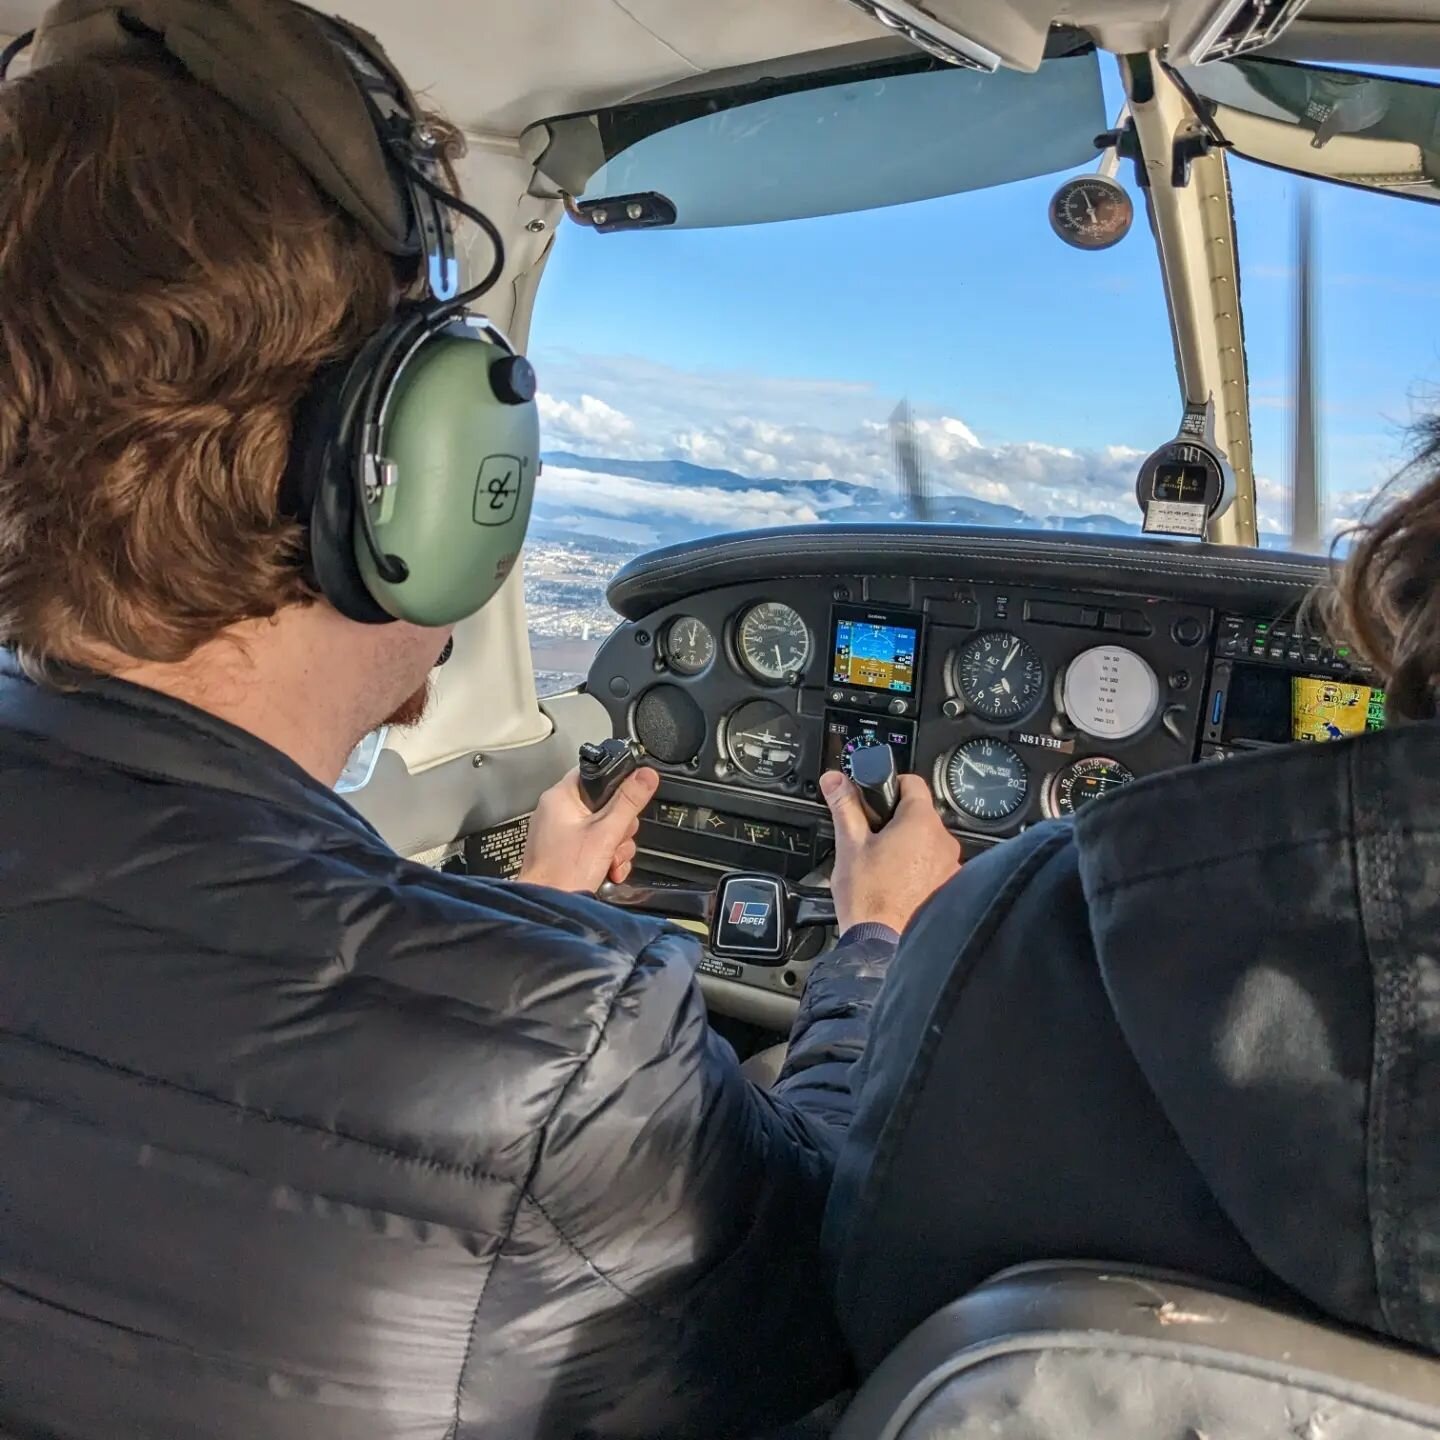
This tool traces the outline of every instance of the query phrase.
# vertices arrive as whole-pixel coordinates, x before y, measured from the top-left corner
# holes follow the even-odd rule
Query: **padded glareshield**
[[[369,593],[392,616],[427,626],[449,625],[476,611],[491,597],[517,563],[533,500],[539,450],[538,413],[534,403],[507,403],[497,396],[493,372],[514,354],[500,333],[476,317],[465,317],[423,341],[399,370],[361,466],[367,507],[381,551],[406,562],[406,577],[396,584],[379,575],[368,545],[356,534],[355,557]]]

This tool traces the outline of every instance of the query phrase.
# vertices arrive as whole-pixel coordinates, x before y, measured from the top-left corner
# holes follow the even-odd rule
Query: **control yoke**
[[[836,923],[835,905],[829,889],[793,886],[781,877],[762,873],[730,872],[714,888],[604,883],[597,897],[611,905],[705,924],[709,930],[709,949],[717,956],[760,964],[779,964],[789,952],[791,934],[796,929]],[[580,746],[579,781],[583,799],[592,812],[603,808],[644,757],[642,749],[632,741],[615,739]],[[879,830],[893,816],[899,796],[893,752],[888,744],[860,748],[851,755],[851,775],[860,793],[861,804],[872,830]]]
[[[859,748],[851,754],[850,775],[859,792],[861,805],[872,831],[879,831],[893,817],[899,801],[899,786],[893,750],[887,743]]]

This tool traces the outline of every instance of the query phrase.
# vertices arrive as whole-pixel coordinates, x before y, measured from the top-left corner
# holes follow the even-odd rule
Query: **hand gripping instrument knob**
[[[598,744],[588,742],[581,745],[579,752],[579,786],[586,806],[592,812],[602,810],[639,763],[643,752],[635,742],[623,739],[610,739]]]
[[[861,806],[872,831],[879,831],[893,816],[899,801],[899,787],[893,751],[887,743],[859,748],[850,756],[850,777],[858,789]]]

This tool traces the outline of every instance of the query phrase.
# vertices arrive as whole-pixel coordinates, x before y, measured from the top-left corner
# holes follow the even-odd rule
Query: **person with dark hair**
[[[748,1436],[798,1415],[842,1385],[844,1357],[817,1275],[822,1208],[875,993],[908,915],[959,860],[919,781],[884,835],[871,836],[849,782],[829,782],[841,853],[835,894],[848,934],[813,971],[778,1084],[758,1090],[707,1021],[693,936],[594,900],[601,881],[626,876],[655,772],[640,770],[594,815],[571,774],[539,802],[519,885],[458,878],[403,860],[331,789],[356,741],[379,724],[416,721],[450,627],[357,623],[319,594],[305,566],[306,527],[281,498],[299,407],[322,368],[357,354],[416,285],[415,265],[385,252],[266,129],[154,47],[165,26],[251,24],[280,72],[309,76],[329,41],[285,0],[64,0],[39,32],[34,71],[0,90],[0,891],[0,1432],[117,1440]],[[113,32],[121,55],[54,54],[63,26],[80,40]]]
[[[1440,417],[1420,427],[1416,463],[1400,480],[1421,482],[1362,528],[1320,607],[1383,677],[1388,729],[1324,744],[1297,744],[1150,777],[1083,809],[1073,823],[1047,822],[973,860],[928,902],[905,935],[854,1081],[860,1093],[827,1210],[826,1245],[835,1274],[841,1325],[863,1369],[872,1366],[917,1323],[998,1271],[1030,1260],[1085,1259],[1176,1269],[1440,1353],[1440,647]]]

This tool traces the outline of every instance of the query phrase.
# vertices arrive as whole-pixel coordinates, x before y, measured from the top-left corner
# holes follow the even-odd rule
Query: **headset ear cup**
[[[387,623],[394,618],[375,601],[362,577],[354,552],[355,495],[352,462],[357,421],[379,352],[385,348],[393,330],[389,327],[375,336],[351,361],[329,365],[318,373],[296,413],[289,462],[281,490],[281,508],[299,519],[306,529],[307,551],[304,576],[309,584],[341,614],[360,623]]]
[[[359,566],[371,592],[389,613],[423,627],[453,624],[483,608],[512,574],[524,543],[539,466],[539,426],[537,405],[512,386],[496,385],[497,368],[514,383],[517,357],[509,342],[482,317],[468,316],[432,329],[409,350],[392,374],[382,416],[374,427],[394,481],[373,511],[375,545],[358,545]],[[382,573],[372,558],[376,551],[402,558],[408,570],[398,584]]]
[[[395,619],[373,598],[356,561],[354,549],[355,517],[355,493],[347,455],[348,447],[337,443],[328,452],[327,474],[320,485],[310,517],[309,538],[310,563],[319,592],[342,616],[364,624],[385,624]]]

